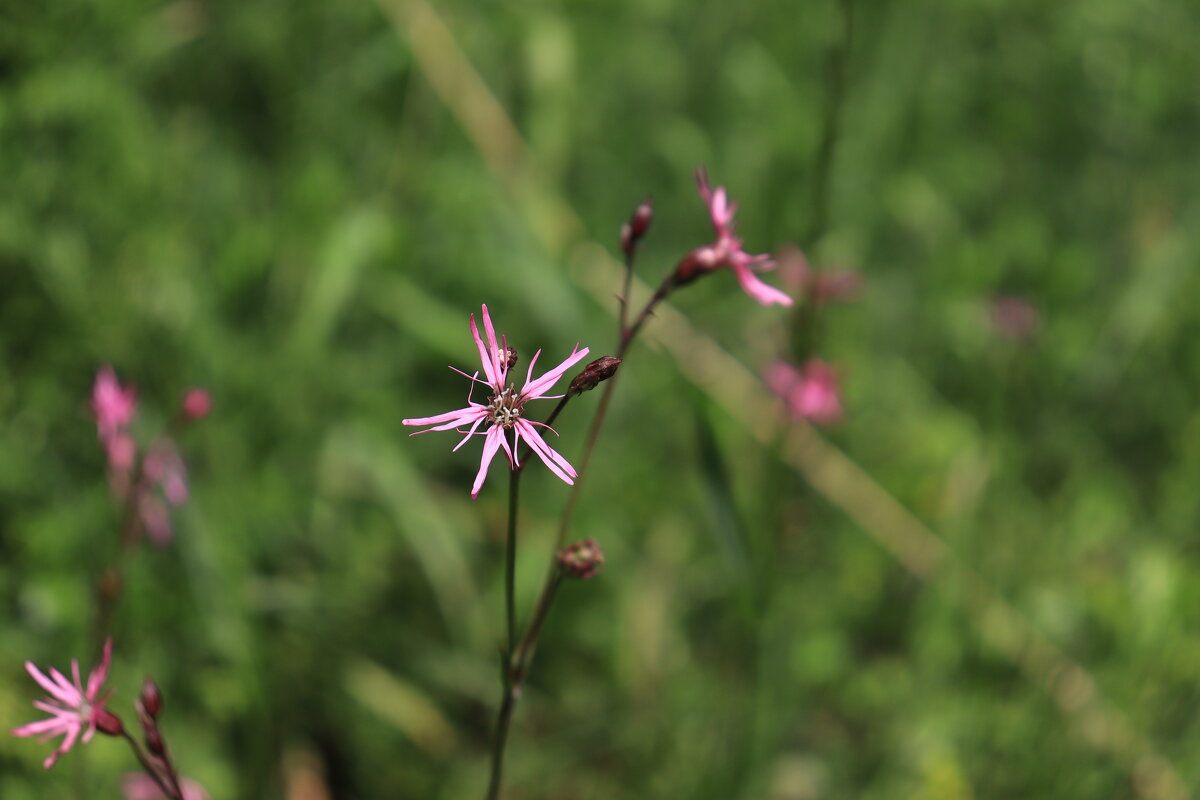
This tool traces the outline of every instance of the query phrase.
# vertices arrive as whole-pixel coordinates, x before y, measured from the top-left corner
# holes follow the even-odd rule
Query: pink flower
[[[46,701],[34,701],[34,706],[53,716],[13,729],[12,734],[19,737],[39,736],[44,742],[59,735],[64,737],[58,748],[42,763],[46,769],[51,768],[60,756],[70,750],[82,733],[82,742],[87,743],[93,737],[99,723],[103,731],[112,733],[111,724],[117,718],[103,707],[108,697],[98,698],[99,692],[107,676],[111,660],[112,638],[105,642],[101,663],[89,674],[86,690],[81,683],[78,660],[71,661],[73,683],[52,667],[47,678],[32,662],[26,661],[25,666],[30,675],[50,695]]]
[[[803,252],[792,245],[781,250],[778,255],[778,266],[785,286],[798,295],[803,295],[816,305],[822,305],[832,302],[850,302],[859,298],[864,282],[862,276],[858,271],[849,269],[813,270]]]
[[[475,434],[481,425],[487,422],[481,464],[471,491],[472,498],[477,497],[485,479],[491,462],[498,450],[503,449],[512,467],[518,466],[517,447],[521,438],[554,474],[568,484],[572,484],[576,473],[570,464],[544,441],[536,427],[545,425],[524,419],[522,415],[526,403],[532,400],[559,397],[546,394],[564,373],[588,354],[589,348],[579,349],[577,344],[568,358],[534,380],[533,371],[540,349],[534,355],[528,367],[526,381],[519,391],[507,381],[509,369],[515,364],[517,354],[508,347],[506,338],[497,339],[487,307],[483,305],[482,313],[487,342],[482,341],[473,313],[470,318],[470,329],[479,353],[486,381],[478,379],[478,373],[470,377],[473,382],[487,386],[491,396],[486,404],[473,403],[469,394],[467,407],[431,417],[401,420],[403,425],[410,426],[430,425],[425,432],[469,428],[454,450],[458,449]],[[513,434],[511,444],[505,434],[511,430]]]
[[[126,800],[167,800],[156,782],[148,775],[144,773],[127,773],[122,780],[122,794]],[[184,778],[179,781],[183,796],[183,800],[209,800],[209,795],[199,783],[190,779]]]
[[[676,273],[677,283],[682,284],[721,267],[727,267],[733,270],[744,291],[761,304],[790,306],[793,301],[788,295],[758,279],[754,272],[769,270],[775,266],[768,254],[752,255],[744,252],[742,240],[735,235],[734,217],[737,206],[728,201],[724,187],[710,188],[706,170],[702,167],[696,171],[700,194],[709,208],[710,218],[717,238],[714,243],[693,250],[678,267]]]
[[[201,419],[211,411],[212,401],[210,393],[200,388],[191,388],[185,395],[181,408],[182,413],[188,420],[193,421]]]
[[[1014,295],[994,295],[991,300],[991,320],[994,330],[1002,337],[1011,341],[1020,342],[1027,341],[1035,335],[1041,326],[1041,315],[1036,307],[1025,298]]]
[[[138,488],[138,510],[142,523],[151,539],[157,544],[166,545],[172,537],[171,521],[167,505],[181,506],[188,499],[187,469],[173,441],[164,437],[152,442],[142,463],[143,479]]]
[[[100,440],[106,442],[129,424],[136,410],[137,403],[135,390],[131,387],[121,387],[111,366],[104,366],[98,372],[94,383],[91,402],[92,409],[95,416]]]
[[[844,415],[837,378],[832,368],[821,359],[809,359],[799,371],[792,365],[782,361],[775,362],[767,369],[766,382],[770,389],[782,399],[792,416],[810,420],[817,424],[826,425],[839,421]]]

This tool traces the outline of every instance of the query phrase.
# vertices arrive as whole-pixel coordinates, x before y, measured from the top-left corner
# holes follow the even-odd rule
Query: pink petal
[[[494,425],[487,433],[481,460],[481,465],[472,488],[471,497],[475,500],[486,478],[491,461],[501,446],[503,429]]]
[[[89,675],[86,696],[89,701],[94,702],[101,687],[107,677],[111,663],[112,647],[112,638],[108,636],[104,645],[100,662]]]
[[[57,716],[32,722],[12,730],[11,735],[18,737],[25,737],[36,736],[45,733],[50,733],[51,737],[65,733],[70,724]]]
[[[442,425],[428,430],[444,430],[454,428],[471,421],[475,417],[482,413],[486,414],[486,407],[474,404],[468,407],[425,418],[402,419],[402,426],[438,425],[442,423],[451,423],[447,425]],[[413,434],[422,433],[429,431],[420,431]]]
[[[486,418],[486,414],[481,414],[475,421],[470,429],[459,443],[451,451],[455,452],[459,449],[473,436],[480,425]]]
[[[496,386],[501,387],[506,379],[507,367],[507,357],[502,364],[499,357],[500,353],[499,345],[486,304],[481,306],[491,358],[494,373],[498,379]]]
[[[57,684],[52,681],[43,674],[38,669],[30,660],[25,663],[26,669],[38,684],[49,694],[65,703],[73,706],[78,705],[78,699],[73,690],[69,693],[65,691]]]
[[[739,282],[745,292],[762,305],[778,304],[784,306],[792,306],[793,299],[783,292],[759,280],[745,263],[735,262],[733,268]]]
[[[544,441],[533,425],[524,420],[519,420],[517,426],[520,434],[529,444],[532,450],[555,475],[569,485],[573,484],[572,478],[576,476],[575,471],[567,461]]]
[[[585,357],[590,351],[586,347],[581,350],[575,350],[569,357],[556,367],[547,372],[531,383],[527,383],[520,393],[528,399],[535,399],[539,398],[554,385],[565,372]]]
[[[493,357],[492,357],[480,336],[474,313],[470,317],[470,329],[478,350],[481,362],[484,372],[489,384],[494,387],[500,385]],[[486,316],[485,321],[491,321]]]

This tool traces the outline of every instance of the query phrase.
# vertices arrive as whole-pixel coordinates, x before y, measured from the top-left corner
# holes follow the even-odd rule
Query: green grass
[[[474,351],[465,322],[483,301],[521,352],[560,360],[578,340],[600,355],[615,342],[615,274],[616,230],[646,194],[657,211],[638,273],[649,284],[710,234],[691,174],[702,163],[732,193],[750,252],[797,242],[817,265],[862,270],[863,299],[822,313],[818,351],[842,373],[848,419],[822,435],[833,461],[794,459],[782,420],[766,427],[735,376],[699,376],[690,341],[637,346],[626,366],[573,530],[601,541],[608,564],[600,579],[566,586],[551,615],[510,737],[508,799],[1176,797],[1197,784],[1200,587],[1199,203],[1196,7],[1183,1],[856,2],[833,160],[820,161],[833,73],[844,44],[843,2],[436,4],[465,62],[421,25],[413,3],[57,2],[0,11],[0,671],[0,729],[35,718],[24,659],[61,666],[86,653],[93,582],[120,529],[86,402],[96,367],[109,362],[140,390],[140,434],[157,431],[189,385],[211,388],[215,411],[182,438],[193,486],[173,547],[134,554],[117,620],[113,707],[127,717],[144,673],[165,691],[164,730],[182,768],[220,798],[285,798],[298,773],[315,769],[336,799],[482,797],[502,638],[505,489],[495,478],[474,503],[467,496],[479,452],[435,435],[409,439],[400,421],[461,405]],[[722,273],[681,291],[673,307],[753,374],[789,348],[791,315],[755,305]],[[0,798],[118,797],[117,777],[134,764],[118,742],[98,739],[43,773],[47,744],[0,737]],[[567,490],[548,473],[531,471],[525,478],[517,609],[529,613]],[[1039,309],[1043,325],[1028,343],[1004,341],[988,322],[995,293],[1022,295]],[[524,144],[511,151],[503,129],[463,123],[488,109],[455,75],[465,63],[490,91]],[[908,567],[901,507],[947,546],[929,570]],[[577,459],[596,393],[572,402],[558,426],[563,454]],[[861,473],[826,472],[842,453]],[[675,331],[664,316],[647,334]]]

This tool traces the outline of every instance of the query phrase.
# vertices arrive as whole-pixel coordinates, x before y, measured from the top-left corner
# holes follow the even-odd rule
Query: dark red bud
[[[610,356],[604,356],[591,362],[571,381],[568,391],[568,396],[575,396],[595,388],[600,383],[614,376],[623,359]]]
[[[157,728],[149,728],[145,731],[146,735],[145,739],[147,748],[156,756],[163,757],[165,753],[165,746],[162,737]]]
[[[104,708],[100,708],[93,711],[93,719],[97,730],[107,735],[114,736],[118,736],[123,735],[124,731],[123,723],[118,716]]]
[[[162,701],[160,692],[157,686],[148,676],[144,681],[141,692],[140,699],[145,712],[152,718],[157,718],[160,711]]]
[[[517,352],[514,348],[505,346],[505,358],[506,370],[511,370],[517,364],[519,357]]]
[[[594,539],[589,538],[571,545],[560,552],[558,558],[560,566],[568,576],[586,580],[596,576],[604,564],[604,556],[599,546]]]

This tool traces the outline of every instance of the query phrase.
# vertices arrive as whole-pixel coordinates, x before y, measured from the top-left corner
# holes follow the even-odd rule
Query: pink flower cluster
[[[769,388],[781,399],[792,416],[809,420],[817,424],[828,425],[840,421],[844,414],[837,377],[832,368],[825,361],[812,357],[799,370],[791,364],[781,361],[774,362],[767,370],[766,381]]]
[[[98,437],[104,446],[108,457],[110,480],[114,493],[123,501],[133,503],[140,523],[154,542],[163,546],[171,540],[172,532],[168,507],[182,505],[188,496],[186,467],[173,440],[165,435],[151,442],[137,470],[137,444],[128,429],[137,411],[137,396],[134,388],[121,385],[111,367],[105,366],[99,370],[93,388],[91,406],[97,425]],[[179,422],[192,422],[208,414],[211,409],[211,396],[203,389],[193,388],[186,393],[177,415]]]
[[[768,254],[751,255],[745,252],[742,240],[735,235],[734,217],[737,206],[728,200],[724,186],[711,189],[706,171],[702,168],[697,171],[697,181],[700,194],[708,207],[716,238],[714,243],[695,249],[685,257],[676,270],[677,281],[682,284],[722,267],[731,269],[745,292],[760,304],[790,306],[793,301],[787,294],[761,281],[755,273],[772,269],[775,265]]]
[[[78,660],[71,660],[72,682],[56,669],[51,668],[48,676],[29,661],[25,662],[26,670],[49,695],[46,700],[33,701],[35,707],[50,714],[49,718],[24,725],[13,730],[12,735],[19,737],[39,736],[42,742],[62,735],[61,745],[42,763],[46,769],[51,768],[61,755],[69,751],[79,739],[86,743],[92,739],[98,726],[106,733],[119,732],[120,722],[104,708],[108,698],[98,696],[108,673],[111,660],[112,639],[105,642],[101,663],[89,674],[86,686],[82,685]]]
[[[474,403],[469,392],[468,407],[425,418],[402,419],[402,424],[408,426],[431,426],[421,433],[454,429],[465,436],[452,450],[457,451],[486,423],[487,430],[479,434],[485,437],[481,464],[471,490],[472,499],[477,497],[486,478],[491,462],[499,450],[503,448],[512,469],[519,466],[517,449],[522,438],[552,473],[568,484],[572,484],[577,474],[568,461],[545,442],[537,429],[546,425],[523,418],[525,405],[531,400],[560,398],[546,394],[565,372],[589,354],[589,348],[579,349],[578,344],[564,361],[535,379],[532,372],[542,350],[536,352],[530,362],[525,382],[520,390],[508,382],[508,372],[515,364],[517,356],[504,337],[497,338],[488,310],[484,304],[482,314],[487,342],[482,339],[473,313],[470,318],[470,330],[478,351],[486,381],[455,369],[472,381],[486,387],[490,395],[487,404]],[[512,431],[511,444],[507,434]]]

